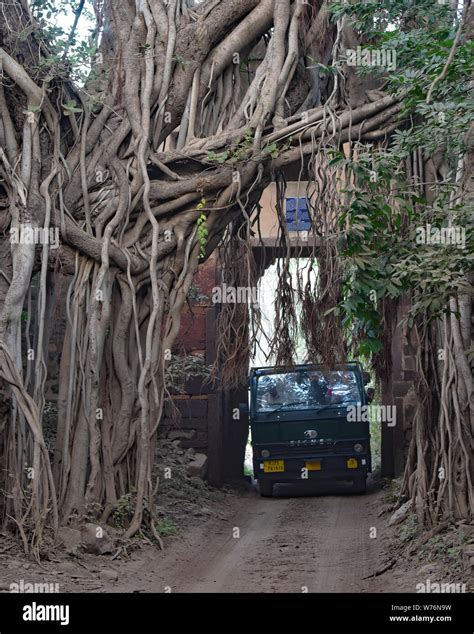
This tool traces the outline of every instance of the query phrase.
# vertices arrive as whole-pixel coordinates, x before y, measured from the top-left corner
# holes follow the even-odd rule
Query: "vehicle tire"
[[[264,481],[260,480],[259,483],[259,491],[261,496],[264,497],[272,497],[273,493],[273,482],[271,481]]]
[[[365,494],[367,489],[366,486],[366,479],[365,475],[360,477],[354,478],[353,485],[353,493],[360,494]]]

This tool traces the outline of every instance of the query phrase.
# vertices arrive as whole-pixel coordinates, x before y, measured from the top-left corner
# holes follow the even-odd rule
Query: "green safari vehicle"
[[[367,473],[371,471],[371,458],[369,424],[367,416],[361,416],[360,412],[370,401],[374,391],[370,388],[366,391],[365,386],[369,379],[358,362],[350,362],[329,371],[320,365],[298,365],[290,368],[278,367],[261,367],[251,369],[249,382],[250,396],[249,419],[252,438],[254,475],[258,479],[260,494],[265,497],[273,495],[273,486],[278,483],[336,483],[340,481],[350,482],[352,492],[365,493]]]

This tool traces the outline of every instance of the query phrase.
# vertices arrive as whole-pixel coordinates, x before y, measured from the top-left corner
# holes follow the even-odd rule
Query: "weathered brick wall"
[[[187,393],[182,395],[174,395],[170,401],[165,404],[164,416],[160,424],[159,431],[159,436],[166,436],[174,438],[172,439],[180,438],[184,448],[192,447],[206,453],[208,446],[208,430],[209,400],[215,396],[214,394],[194,395],[189,393],[187,388]],[[181,434],[178,432],[185,432]]]
[[[234,483],[244,479],[243,463],[248,433],[248,420],[246,416],[236,421],[233,413],[240,403],[247,400],[247,386],[235,390],[221,389],[219,385],[199,378],[193,378],[185,385],[185,394],[173,394],[171,401],[166,404],[164,417],[160,424],[160,434],[179,439],[184,448],[191,447],[208,456],[207,478],[210,483],[217,486],[227,483]],[[214,363],[216,356],[216,321],[219,307],[212,303],[212,290],[219,282],[219,268],[217,256],[213,255],[201,266],[194,280],[194,284],[199,293],[208,297],[192,303],[192,311],[187,308],[183,311],[180,331],[172,351],[177,354],[201,353],[207,365]],[[179,415],[173,417],[173,408],[177,408]]]
[[[414,391],[416,342],[412,334],[409,334],[401,322],[407,315],[410,305],[409,298],[401,298],[397,314],[397,325],[394,332],[392,342],[392,373],[389,381],[382,388],[382,404],[387,405],[396,405],[396,423],[394,427],[389,427],[386,423],[382,423],[382,475],[389,477],[402,475],[409,443],[416,404],[416,396]]]
[[[181,440],[182,448],[191,447],[202,453],[209,453],[209,421],[211,412],[216,410],[218,398],[215,384],[202,378],[191,378],[184,387],[185,393],[173,393],[170,401],[165,404],[164,415],[159,428],[159,435]],[[192,354],[200,354],[207,366],[215,361],[215,323],[216,311],[212,301],[212,290],[215,286],[216,274],[216,258],[211,256],[199,269],[193,281],[193,294],[198,294],[198,298],[190,300],[191,308],[185,307],[181,316],[180,330],[172,349],[172,353],[177,355]]]

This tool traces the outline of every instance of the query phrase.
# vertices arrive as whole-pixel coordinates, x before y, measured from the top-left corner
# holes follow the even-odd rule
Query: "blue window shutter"
[[[311,227],[311,220],[309,214],[307,203],[307,200],[304,196],[299,198],[285,198],[286,208],[286,220],[289,231],[308,231]]]

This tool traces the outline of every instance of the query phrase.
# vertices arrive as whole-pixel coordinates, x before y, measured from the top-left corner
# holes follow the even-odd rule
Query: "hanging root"
[[[44,529],[51,513],[53,528],[58,531],[58,514],[55,488],[48,453],[44,440],[37,407],[33,400],[27,393],[13,358],[4,341],[0,340],[0,378],[10,387],[14,401],[26,420],[31,440],[24,448],[20,456],[25,463],[17,464],[16,451],[15,432],[11,429],[4,447],[5,454],[11,459],[11,470],[7,471],[4,477],[8,480],[1,485],[4,490],[12,490],[17,498],[7,499],[3,511],[3,522],[9,517],[13,518],[22,536],[26,553],[31,547],[38,558]],[[29,516],[29,509],[33,509],[33,517]],[[28,540],[27,534],[32,536],[31,541]],[[13,504],[12,516],[10,509]],[[13,483],[7,481],[13,478]]]

